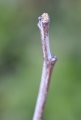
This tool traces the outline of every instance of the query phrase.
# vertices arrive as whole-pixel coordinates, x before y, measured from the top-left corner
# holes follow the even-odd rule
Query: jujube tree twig
[[[39,18],[38,16],[38,27],[40,31],[41,35],[42,50],[43,56],[43,64],[42,73],[40,86],[38,96],[35,110],[33,118],[33,120],[41,120],[43,119],[43,115],[46,101],[48,93],[48,89],[49,89],[50,82],[52,71],[56,61],[56,56],[52,56],[50,51],[49,42],[49,27],[50,19],[47,13],[43,13]]]

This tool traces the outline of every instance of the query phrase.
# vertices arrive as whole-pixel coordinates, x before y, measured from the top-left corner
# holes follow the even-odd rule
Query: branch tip
[[[49,17],[48,13],[44,13],[41,15],[42,19],[43,24],[44,23],[48,23],[49,21]]]
[[[48,13],[43,13],[42,15],[38,17],[38,20],[43,22],[44,23],[48,23],[50,20]]]

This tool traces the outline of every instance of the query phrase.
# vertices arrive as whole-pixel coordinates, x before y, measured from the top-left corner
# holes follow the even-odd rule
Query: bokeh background
[[[81,120],[81,0],[0,0],[0,120],[32,120],[33,115],[39,86],[41,76],[42,66],[42,61],[43,63],[42,57],[40,35],[37,25],[38,20],[37,18],[44,12],[48,12],[50,16],[51,20],[50,27],[50,44],[52,53],[56,55],[58,59],[53,72],[52,77],[48,98],[45,109],[44,120]]]

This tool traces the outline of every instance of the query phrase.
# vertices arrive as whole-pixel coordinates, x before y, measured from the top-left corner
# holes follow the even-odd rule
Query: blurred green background
[[[42,61],[43,63],[42,57],[40,35],[37,25],[38,20],[37,18],[44,12],[48,12],[50,16],[51,20],[50,27],[50,44],[52,53],[58,57],[58,60],[53,71],[52,78],[48,98],[45,109],[44,120],[81,120],[81,0],[0,0],[0,120],[32,120],[33,115],[39,86],[41,76],[42,66]]]

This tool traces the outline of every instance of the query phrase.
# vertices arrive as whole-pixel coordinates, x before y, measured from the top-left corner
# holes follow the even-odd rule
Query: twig
[[[44,13],[38,18],[39,22],[38,20],[38,25],[41,35],[42,48],[43,56],[43,61],[44,59],[43,64],[42,75],[41,80],[40,87],[37,100],[35,111],[33,118],[33,120],[43,120],[43,115],[46,101],[48,93],[48,89],[50,84],[50,80],[53,68],[56,61],[56,56],[52,56],[50,51],[49,42],[49,33],[48,28],[49,30],[49,25],[50,19],[47,13]]]

